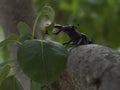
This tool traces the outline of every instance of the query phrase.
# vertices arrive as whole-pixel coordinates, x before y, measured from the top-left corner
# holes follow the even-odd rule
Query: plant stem
[[[41,14],[41,11],[35,20],[33,27],[32,38],[33,40],[34,38],[35,32],[38,20]]]

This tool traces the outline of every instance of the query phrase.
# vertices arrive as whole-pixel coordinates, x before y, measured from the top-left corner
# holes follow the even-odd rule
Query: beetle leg
[[[82,39],[82,37],[77,43],[77,45],[81,45]]]
[[[73,40],[69,40],[71,41],[65,42],[64,41],[63,45],[70,44],[70,42],[74,41]]]
[[[73,41],[68,44],[72,45],[76,45],[77,41]]]

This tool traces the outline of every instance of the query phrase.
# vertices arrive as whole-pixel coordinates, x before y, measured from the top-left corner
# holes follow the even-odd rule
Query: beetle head
[[[54,27],[56,29],[53,30],[53,34],[57,35],[58,34],[62,31],[62,28],[63,26],[59,24],[55,24]]]
[[[77,28],[73,25],[65,25],[55,24],[54,27],[55,28],[57,29],[52,32],[56,35],[60,33],[62,31],[66,33],[72,32]]]

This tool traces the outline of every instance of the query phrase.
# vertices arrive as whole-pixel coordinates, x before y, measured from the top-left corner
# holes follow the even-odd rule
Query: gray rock
[[[88,45],[83,45],[78,47],[72,48],[74,49],[70,50],[69,55],[67,66],[67,71],[68,73],[71,78],[75,88],[74,90],[120,90],[120,53],[109,48],[103,46],[92,44]]]

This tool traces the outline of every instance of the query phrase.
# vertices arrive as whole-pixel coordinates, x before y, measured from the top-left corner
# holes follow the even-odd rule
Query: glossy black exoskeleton
[[[55,32],[52,32],[56,35],[57,35],[61,32],[65,32],[70,38],[70,40],[62,44],[65,45],[80,45],[91,44],[92,42],[88,37],[88,36],[82,33],[78,32],[76,27],[73,25],[65,25],[55,24],[54,27],[55,28],[59,30]]]

